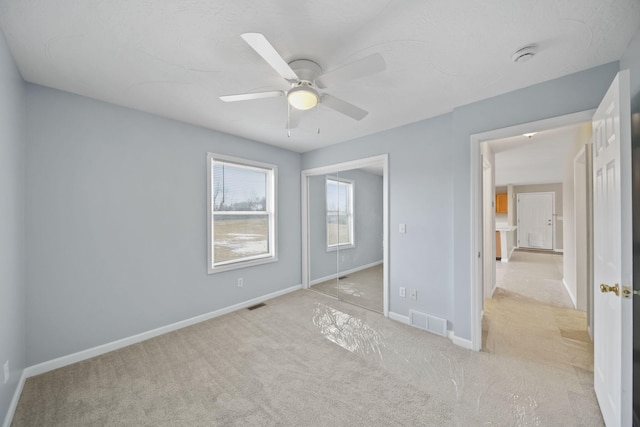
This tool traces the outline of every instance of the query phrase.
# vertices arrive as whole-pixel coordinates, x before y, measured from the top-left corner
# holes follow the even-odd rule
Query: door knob
[[[615,286],[610,286],[605,284],[601,284],[600,287],[601,292],[603,293],[612,292],[617,296],[619,296],[620,292],[619,285],[617,284],[613,285]]]

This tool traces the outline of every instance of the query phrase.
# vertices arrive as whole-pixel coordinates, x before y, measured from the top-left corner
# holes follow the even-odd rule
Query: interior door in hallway
[[[553,214],[554,193],[520,193],[517,198],[518,234],[518,247],[545,249],[553,249],[553,228],[552,224]]]
[[[632,249],[631,244],[631,163],[629,77],[628,72],[620,72],[614,80],[593,117],[593,180],[594,186],[593,207],[594,247],[594,348],[594,387],[605,423],[608,427],[631,426],[632,330],[632,298],[625,298],[624,289],[631,284]]]

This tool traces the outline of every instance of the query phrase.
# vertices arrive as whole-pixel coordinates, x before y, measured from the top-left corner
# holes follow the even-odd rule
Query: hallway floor
[[[563,276],[563,254],[551,252],[547,253],[515,250],[507,263],[496,261],[496,286],[550,305],[562,307],[573,307],[573,304],[562,282]]]
[[[604,425],[593,389],[593,344],[587,332],[586,312],[575,310],[571,300],[562,282],[562,268],[563,256],[558,254],[516,251],[507,263],[497,262],[497,287],[491,299],[485,300],[483,324],[483,351],[493,354],[544,365],[559,369],[572,378],[573,386],[567,381],[566,397],[571,403],[578,425]]]

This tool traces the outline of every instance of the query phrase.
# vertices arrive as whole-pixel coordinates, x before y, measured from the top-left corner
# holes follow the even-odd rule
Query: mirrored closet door
[[[384,226],[385,222],[384,191],[384,159],[378,159],[363,166],[349,169],[339,168],[322,173],[308,175],[306,182],[307,188],[308,284],[310,289],[332,296],[353,304],[385,314]]]

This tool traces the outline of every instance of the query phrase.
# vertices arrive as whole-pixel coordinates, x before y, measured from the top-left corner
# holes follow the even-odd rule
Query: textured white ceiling
[[[640,0],[467,0],[445,1],[409,0],[326,0],[313,2],[234,0],[0,0],[0,24],[25,80],[302,152],[442,114],[465,104],[619,59],[640,24]],[[327,71],[376,52],[383,56],[388,66],[385,72],[327,89],[328,92],[369,111],[369,116],[358,122],[321,106],[306,113],[300,128],[286,136],[286,98],[266,99],[229,104],[217,99],[221,95],[289,87],[239,36],[246,32],[262,32],[287,61],[304,58],[316,61]],[[533,60],[519,65],[511,62],[511,53],[529,43],[539,44],[540,52]]]
[[[580,132],[582,127],[591,128],[591,123],[563,127],[539,132],[530,138],[520,135],[486,142],[495,154],[495,186],[559,183],[563,182],[565,162],[571,148],[576,142],[579,135],[588,134],[589,130]]]

